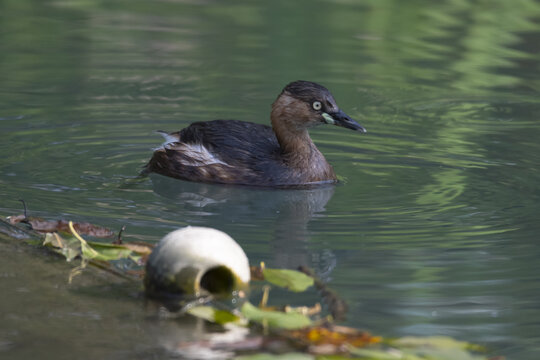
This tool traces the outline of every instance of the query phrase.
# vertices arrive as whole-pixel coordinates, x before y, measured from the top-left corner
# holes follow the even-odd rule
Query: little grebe
[[[272,105],[271,116],[272,127],[264,125],[234,120],[218,120],[194,123],[180,131],[168,134],[163,132],[166,142],[154,152],[144,171],[146,173],[155,172],[163,175],[190,181],[248,185],[284,187],[336,182],[337,178],[332,167],[315,145],[308,134],[308,128],[324,123],[335,125],[366,133],[364,128],[339,109],[331,93],[324,87],[316,83],[305,81],[296,81],[287,85]]]

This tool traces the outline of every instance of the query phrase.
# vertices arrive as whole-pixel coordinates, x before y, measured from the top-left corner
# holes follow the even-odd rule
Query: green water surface
[[[489,346],[490,354],[515,359],[538,359],[540,352],[540,131],[540,3],[534,0],[356,1],[171,1],[1,0],[0,11],[0,216],[22,213],[20,199],[26,199],[32,216],[88,221],[117,230],[126,224],[125,240],[156,242],[167,232],[188,224],[214,227],[226,231],[241,244],[254,264],[264,260],[271,267],[295,267],[306,263],[350,304],[346,325],[363,328],[384,337],[444,335]],[[66,282],[72,265],[42,251],[2,237],[0,243],[0,358],[119,359],[176,358],[180,342],[204,338],[204,329],[176,321],[158,320],[148,315],[138,286],[117,284],[106,277],[80,275],[72,285]],[[329,87],[341,108],[369,130],[366,135],[331,126],[314,128],[310,135],[343,180],[339,185],[308,190],[265,190],[190,183],[158,176],[132,181],[161,140],[154,130],[178,130],[194,121],[232,118],[268,124],[270,105],[286,83],[299,79],[315,81]],[[300,302],[320,301],[316,293],[311,291]]]

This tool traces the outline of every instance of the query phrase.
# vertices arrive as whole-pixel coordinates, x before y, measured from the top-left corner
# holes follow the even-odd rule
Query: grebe
[[[214,183],[278,187],[289,187],[337,182],[337,178],[332,167],[315,145],[308,134],[308,129],[317,125],[326,123],[365,133],[366,129],[340,110],[330,92],[324,87],[316,83],[307,81],[295,81],[286,86],[272,105],[271,116],[272,127],[254,123],[235,120],[218,120],[194,123],[178,132],[169,133],[161,132],[166,141],[161,147],[156,150],[142,173],[153,172],[172,177],[190,181]]]

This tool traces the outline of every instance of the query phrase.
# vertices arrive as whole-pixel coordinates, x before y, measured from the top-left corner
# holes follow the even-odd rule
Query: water
[[[0,214],[21,214],[20,198],[27,200],[32,216],[88,221],[115,229],[127,224],[126,240],[156,241],[172,229],[189,224],[212,226],[226,231],[242,245],[253,263],[261,261],[276,267],[312,266],[351,306],[346,324],[386,336],[443,334],[489,346],[491,353],[514,359],[536,359],[540,350],[539,257],[540,165],[540,4],[532,0],[477,2],[324,1],[270,2],[111,1],[107,2],[3,0],[0,11]],[[0,253],[1,298],[0,355],[18,360],[39,354],[43,358],[114,358],[171,358],[175,342],[203,337],[191,325],[176,321],[157,321],[146,312],[138,284],[115,283],[110,277],[96,273],[83,274],[72,286],[66,282],[71,265],[38,249],[3,238]],[[285,84],[295,79],[318,81],[331,89],[340,107],[368,129],[366,136],[328,125],[311,131],[314,140],[343,180],[340,185],[311,190],[264,190],[189,183],[154,175],[140,182],[132,182],[161,139],[153,133],[155,129],[177,130],[194,121],[228,117],[268,124],[270,105]],[[303,302],[318,301],[317,294],[311,292]]]

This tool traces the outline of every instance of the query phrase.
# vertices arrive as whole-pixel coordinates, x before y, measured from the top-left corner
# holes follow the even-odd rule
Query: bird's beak
[[[367,130],[357,122],[351,118],[341,110],[338,111],[330,114],[323,112],[322,115],[324,119],[327,124],[331,124],[342,127],[361,132],[366,134]]]

